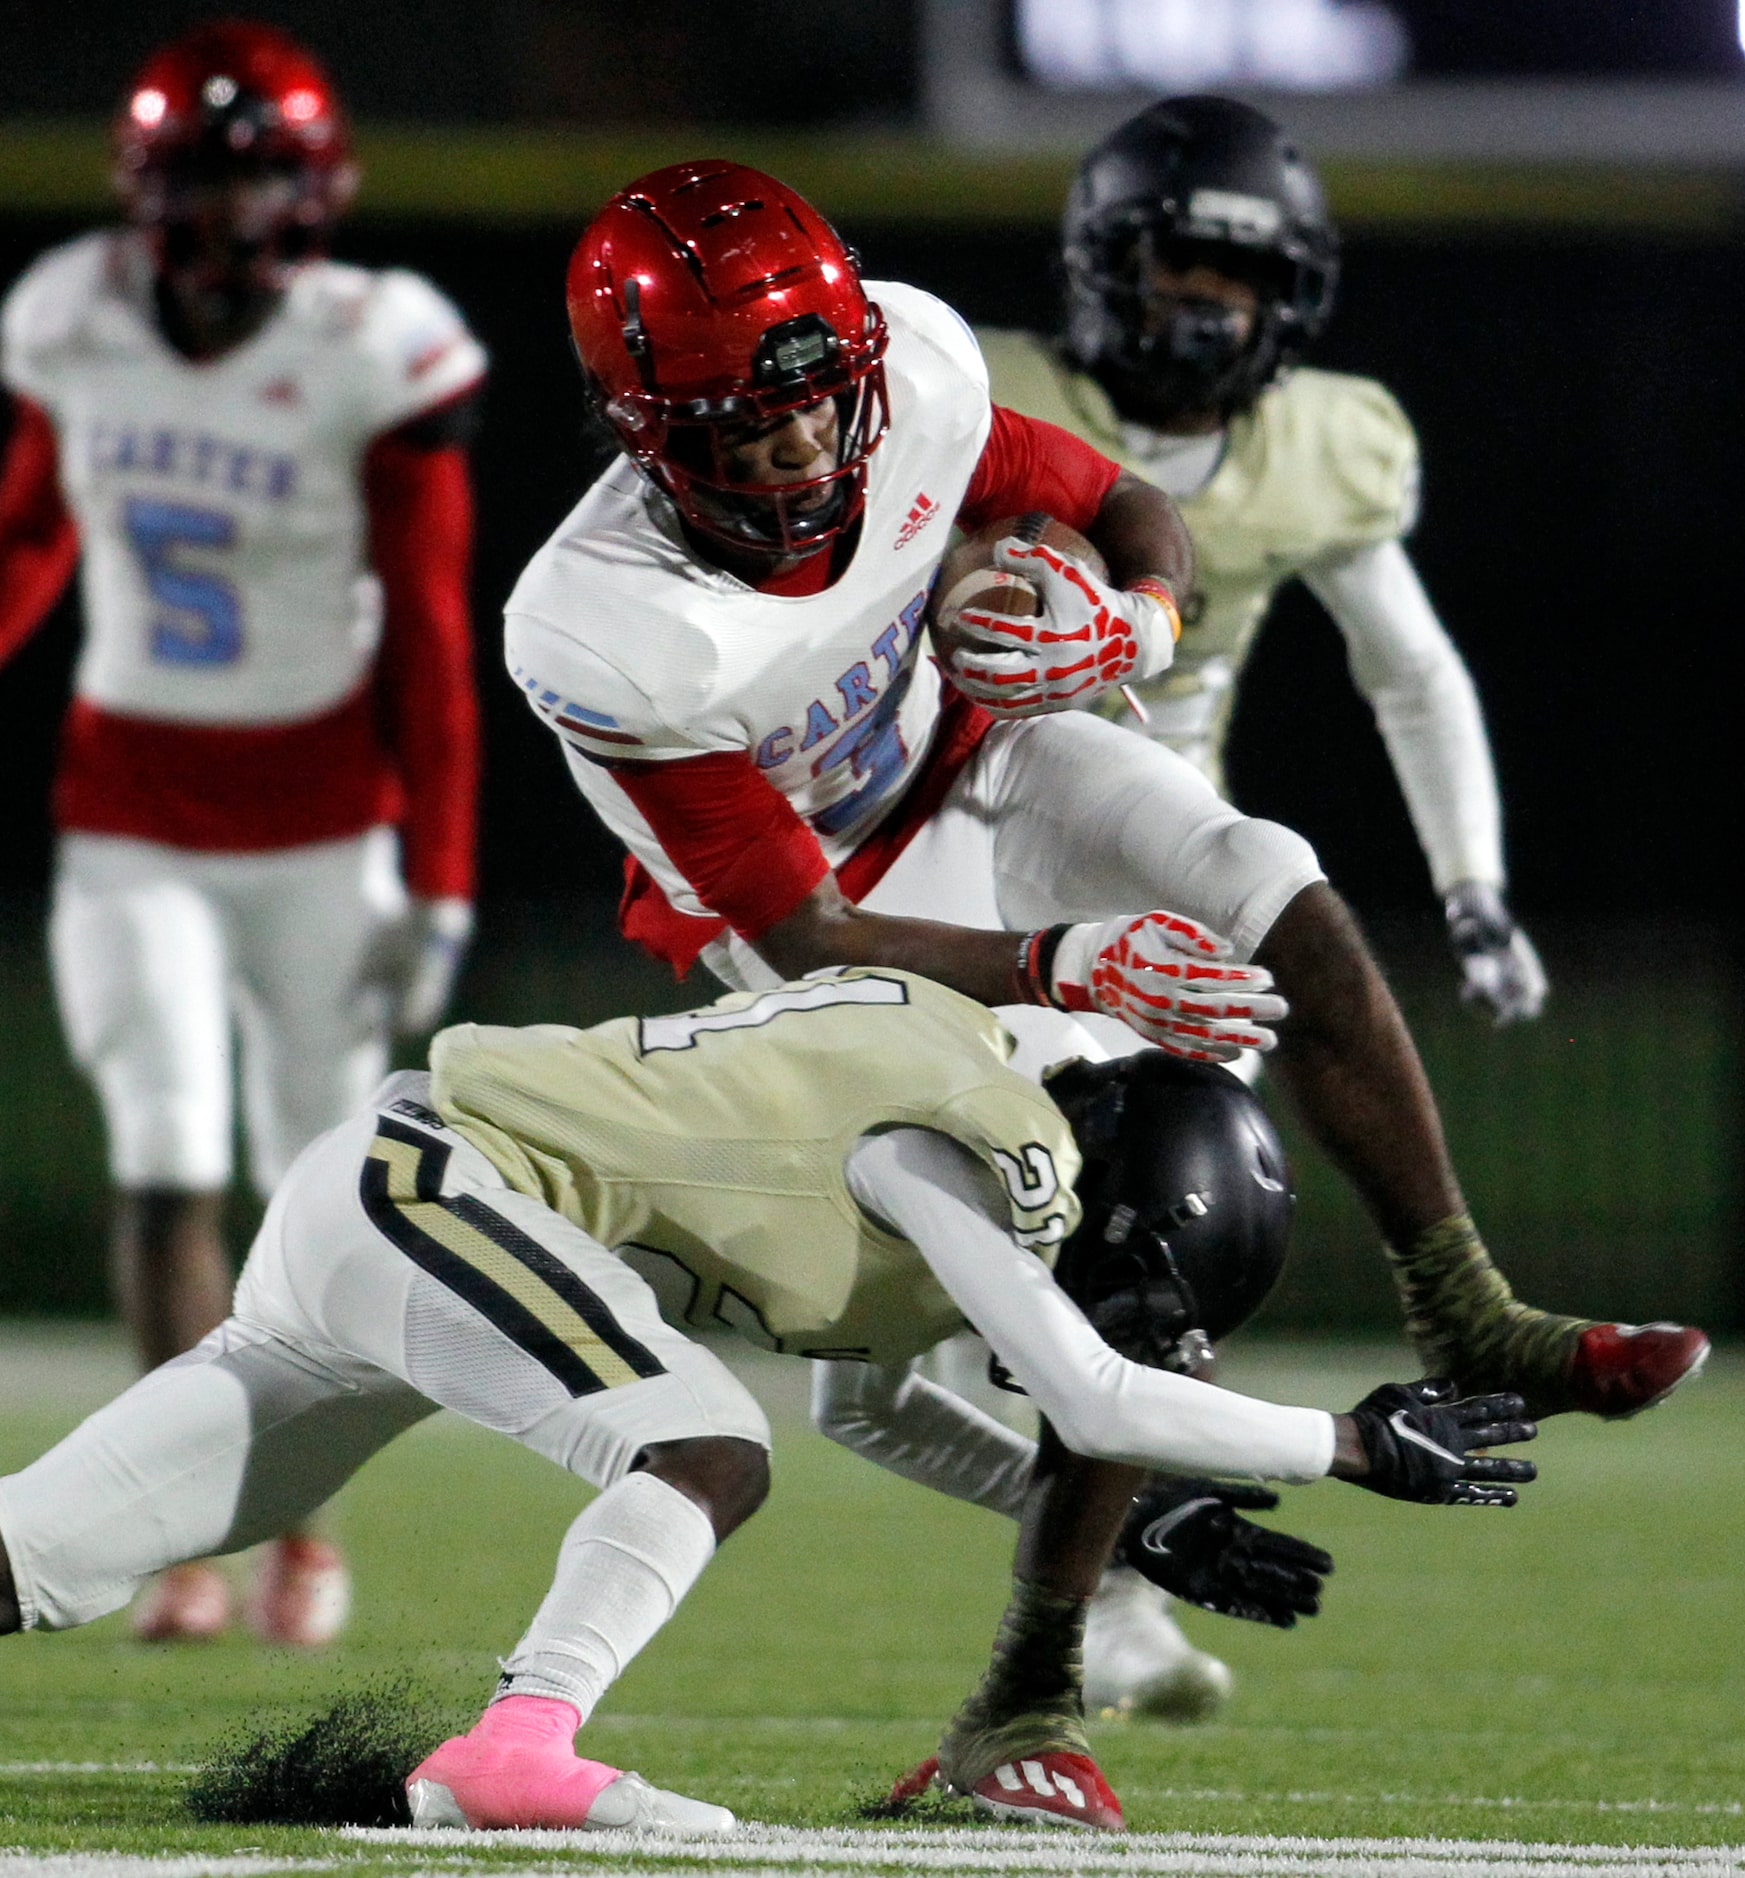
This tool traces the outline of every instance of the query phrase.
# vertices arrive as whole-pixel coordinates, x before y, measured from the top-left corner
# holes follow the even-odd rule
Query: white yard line
[[[1283,1838],[1179,1833],[1100,1836],[1042,1829],[823,1831],[747,1825],[727,1839],[664,1840],[637,1834],[350,1829],[342,1836],[375,1844],[440,1848],[459,1856],[441,1863],[450,1873],[475,1849],[506,1847],[563,1854],[566,1861],[620,1861],[633,1854],[644,1870],[673,1869],[692,1862],[732,1869],[742,1878],[771,1874],[918,1871],[970,1874],[1055,1873],[1081,1878],[1144,1878],[1148,1875],[1202,1875],[1206,1878],[1277,1878],[1308,1873],[1320,1878],[1644,1878],[1730,1878],[1745,1872],[1745,1847],[1629,1847],[1478,1840]]]
[[[0,1776],[87,1774],[117,1775],[163,1773],[174,1774],[189,1774],[197,1771],[197,1763],[162,1763],[147,1761],[113,1762],[85,1761],[43,1761],[0,1762]]]
[[[0,1874],[5,1878],[207,1878],[208,1873],[228,1878],[254,1878],[254,1874],[333,1870],[337,1861],[269,1857],[244,1854],[223,1855],[173,1854],[153,1855],[88,1852],[45,1853],[23,1848],[0,1847]]]
[[[1144,1794],[1146,1799],[1178,1802],[1281,1806],[1314,1805],[1376,1805],[1521,1813],[1552,1811],[1603,1816],[1612,1814],[1683,1815],[1745,1818],[1745,1801],[1606,1800],[1589,1798],[1451,1795],[1431,1796],[1390,1792],[1358,1794],[1308,1790],[1250,1791],[1216,1788],[1182,1789],[1127,1783],[1125,1791]],[[0,1776],[193,1774],[199,1770],[196,1763],[42,1761],[0,1762]],[[826,1718],[803,1725],[810,1727],[865,1726],[858,1722]]]
[[[973,1878],[1060,1874],[1060,1878],[1738,1878],[1745,1873],[1745,1847],[1644,1847],[1481,1840],[1279,1837],[1170,1833],[1109,1836],[1021,1829],[812,1830],[749,1825],[728,1839],[668,1839],[628,1833],[498,1832],[350,1829],[340,1835],[356,1849],[329,1859],[274,1858],[250,1853],[145,1855],[98,1852],[46,1853],[0,1846],[0,1878],[259,1878],[278,1872],[339,1872],[386,1855],[407,1878],[487,1878],[517,1868],[476,1855],[510,1849],[535,1855],[524,1868],[544,1873],[634,1869],[648,1874],[727,1870],[739,1878],[841,1878],[842,1874],[938,1872]],[[440,1854],[421,1867],[394,1855],[415,1849]]]

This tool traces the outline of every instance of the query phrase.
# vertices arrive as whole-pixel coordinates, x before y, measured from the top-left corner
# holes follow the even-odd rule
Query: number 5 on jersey
[[[227,549],[234,544],[236,518],[225,512],[135,496],[126,502],[123,517],[125,532],[141,564],[156,609],[151,624],[151,656],[156,660],[172,664],[225,665],[237,661],[243,649],[242,609],[235,588],[221,576],[181,564],[180,549]]]

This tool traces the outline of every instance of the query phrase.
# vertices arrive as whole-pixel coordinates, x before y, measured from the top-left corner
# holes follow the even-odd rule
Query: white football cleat
[[[414,1826],[483,1830],[501,1829],[626,1830],[671,1836],[724,1836],[738,1825],[730,1810],[653,1787],[640,1775],[576,1756],[572,1743],[579,1716],[575,1705],[550,1698],[512,1696],[492,1703],[470,1733],[444,1741],[407,1777],[406,1794]]]
[[[724,1837],[736,1830],[737,1818],[729,1809],[656,1788],[634,1771],[619,1772],[594,1798],[582,1820],[554,1820],[561,1829],[589,1831],[628,1830],[666,1836]],[[413,1778],[406,1786],[412,1825],[470,1830],[474,1827],[448,1787],[432,1780]]]
[[[1208,1720],[1228,1701],[1235,1680],[1224,1662],[1194,1647],[1169,1615],[1167,1596],[1131,1567],[1114,1566],[1106,1570],[1088,1609],[1084,1641],[1084,1706],[1087,1717],[1106,1719],[1145,1717],[1187,1723]]]

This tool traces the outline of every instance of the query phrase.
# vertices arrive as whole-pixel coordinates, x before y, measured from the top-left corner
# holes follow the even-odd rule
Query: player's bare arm
[[[1112,583],[1124,590],[1147,578],[1164,581],[1174,595],[1185,597],[1192,589],[1195,565],[1192,542],[1176,502],[1160,489],[1123,469],[1109,490],[1096,517],[1084,533],[1104,557]]]

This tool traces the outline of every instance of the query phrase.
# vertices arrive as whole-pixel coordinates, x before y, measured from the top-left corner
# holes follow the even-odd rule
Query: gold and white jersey
[[[1277,588],[1321,560],[1401,537],[1413,523],[1417,502],[1418,448],[1412,425],[1392,395],[1372,379],[1300,367],[1264,392],[1253,410],[1231,421],[1219,465],[1203,488],[1179,501],[1198,556],[1196,587],[1182,607],[1183,633],[1170,671],[1135,687],[1151,715],[1149,734],[1187,756],[1222,789],[1221,754],[1242,667]],[[1096,382],[1066,368],[1045,339],[1016,331],[978,331],[995,402],[1064,426],[1148,480],[1147,432],[1121,422]],[[1103,702],[1112,716],[1125,709],[1117,692]]]
[[[454,1026],[431,1045],[432,1102],[445,1121],[486,1155],[509,1183],[620,1252],[656,1287],[668,1309],[692,1326],[728,1325],[769,1349],[899,1364],[962,1327],[962,1316],[915,1246],[871,1221],[848,1192],[843,1163],[861,1136],[893,1127],[924,1127],[957,1139],[1001,1180],[1014,1239],[1049,1263],[1078,1221],[1078,1153],[1067,1123],[1039,1088],[1006,1066],[1013,1042],[989,1010],[924,978],[895,970],[842,967],[772,991],[732,994],[700,1010],[669,1016],[617,1019],[594,1028]]]

